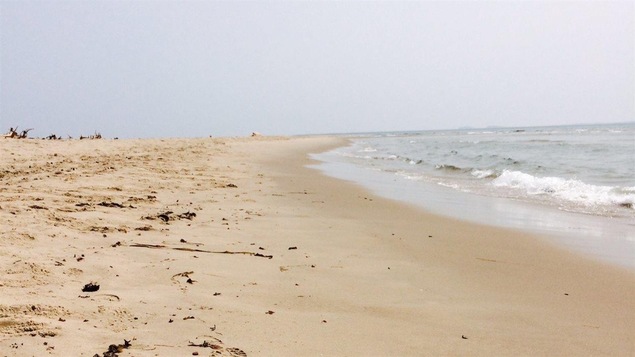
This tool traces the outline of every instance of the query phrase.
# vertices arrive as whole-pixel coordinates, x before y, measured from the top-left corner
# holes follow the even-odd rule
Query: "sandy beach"
[[[308,154],[345,144],[341,137],[256,138],[135,140],[65,140],[59,141],[0,139],[0,293],[0,356],[539,356],[635,356],[635,272],[596,262],[548,243],[548,239],[521,232],[478,225],[437,216],[408,205],[377,197],[354,184],[329,178],[308,167]]]

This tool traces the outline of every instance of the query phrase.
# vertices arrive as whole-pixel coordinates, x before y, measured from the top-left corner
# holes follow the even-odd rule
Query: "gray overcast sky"
[[[107,137],[173,137],[246,135],[254,131],[270,134],[288,134],[437,129],[488,125],[520,126],[629,121],[635,120],[635,2],[470,1],[460,2],[268,2],[148,1],[0,1],[0,131],[16,125],[35,128],[33,136],[101,133]]]

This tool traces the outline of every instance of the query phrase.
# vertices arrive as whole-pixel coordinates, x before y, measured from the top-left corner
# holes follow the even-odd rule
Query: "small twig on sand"
[[[134,243],[128,246],[133,247],[138,247],[156,249],[170,249],[179,251],[198,252],[202,253],[221,254],[239,254],[248,255],[256,257],[261,257],[271,259],[274,257],[271,255],[264,255],[259,253],[255,253],[246,251],[212,251],[208,250],[198,249],[183,247],[169,247],[164,245],[148,244],[138,243]]]

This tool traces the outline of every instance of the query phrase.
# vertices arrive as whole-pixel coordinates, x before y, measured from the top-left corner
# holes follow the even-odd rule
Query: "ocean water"
[[[600,258],[635,268],[635,122],[624,124],[518,128],[468,129],[463,130],[375,133],[349,136],[351,145],[313,156],[324,163],[317,167],[329,175],[359,183],[384,196],[413,203],[436,213],[487,224],[530,230],[556,237],[562,243]]]

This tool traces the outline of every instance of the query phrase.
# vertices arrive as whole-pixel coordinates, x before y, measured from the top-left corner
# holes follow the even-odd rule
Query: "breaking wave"
[[[500,175],[491,182],[493,186],[497,187],[514,189],[531,196],[541,195],[548,196],[563,201],[587,207],[610,206],[618,206],[631,209],[635,208],[635,187],[620,187],[591,185],[575,179],[566,179],[558,177],[537,177],[523,172],[504,170]]]

